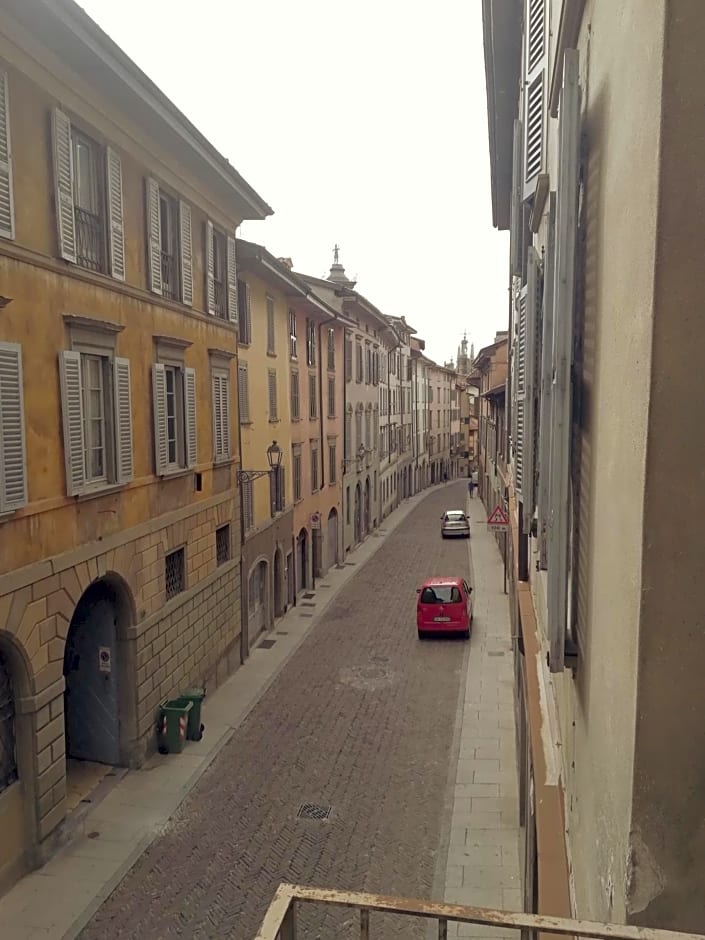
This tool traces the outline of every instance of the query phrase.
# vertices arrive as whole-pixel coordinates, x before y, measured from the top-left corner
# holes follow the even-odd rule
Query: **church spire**
[[[346,276],[344,266],[339,262],[340,248],[337,243],[333,250],[334,260],[329,272],[328,280],[335,283],[349,288],[353,288],[356,282],[351,280]]]

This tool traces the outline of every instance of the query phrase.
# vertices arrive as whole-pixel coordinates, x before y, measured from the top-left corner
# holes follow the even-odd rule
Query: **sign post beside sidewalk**
[[[502,506],[498,504],[490,514],[487,520],[488,531],[503,532],[503,564],[504,568],[503,577],[503,590],[506,595],[507,591],[507,532],[509,525],[509,520],[507,514]]]

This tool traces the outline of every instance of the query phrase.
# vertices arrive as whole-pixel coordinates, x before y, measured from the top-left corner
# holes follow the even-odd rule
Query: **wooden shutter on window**
[[[166,474],[168,467],[168,442],[167,419],[166,372],[164,364],[154,363],[152,369],[154,436],[155,454],[155,473],[160,476]]]
[[[268,373],[268,392],[269,414],[269,421],[278,421],[277,383],[277,376],[275,371],[271,370]]]
[[[220,377],[221,400],[221,408],[223,428],[223,457],[228,457],[231,452],[231,447],[230,438],[231,434],[230,427],[230,403],[229,399],[230,391],[230,386],[229,377],[224,374]]]
[[[236,259],[236,242],[235,238],[229,236],[227,239],[227,294],[228,316],[229,320],[237,324],[238,320],[237,272]]]
[[[527,290],[525,286],[519,293],[516,302],[517,332],[515,346],[514,374],[512,378],[514,391],[514,406],[515,410],[514,419],[514,472],[515,488],[518,497],[522,502],[524,498],[525,464],[525,425],[526,357],[526,318]]]
[[[72,351],[60,351],[59,356],[60,382],[62,401],[62,408],[67,494],[71,496],[79,495],[84,490],[86,479],[85,467],[82,388],[81,379],[81,358],[79,353]]]
[[[23,388],[22,356],[21,345],[0,342],[0,513],[11,512],[27,504],[27,480]]]
[[[563,671],[564,666],[565,639],[568,622],[568,609],[570,488],[570,449],[571,433],[573,333],[580,147],[580,113],[579,56],[577,50],[566,50],[560,99],[559,134],[559,166],[556,211],[556,263],[554,297],[554,320],[550,502],[548,574],[548,593],[549,663],[551,672]]]
[[[523,151],[523,134],[521,121],[517,119],[514,123],[513,152],[513,168],[511,200],[510,231],[510,253],[511,275],[519,277],[522,273],[522,249],[524,229],[523,218],[523,190],[522,181]]]
[[[230,456],[230,418],[229,395],[229,377],[224,373],[215,373],[213,377],[213,414],[214,436],[214,455],[216,459],[222,459]]]
[[[59,253],[61,257],[70,262],[76,263],[76,236],[73,193],[73,160],[70,122],[67,116],[57,109],[52,112],[52,124],[56,207]]]
[[[184,393],[185,405],[184,409],[185,419],[185,455],[187,468],[193,468],[197,463],[197,422],[196,399],[196,387],[195,370],[191,368],[184,368]]]
[[[274,302],[271,297],[267,297],[266,300],[267,326],[267,353],[275,353],[275,319]]]
[[[193,278],[192,255],[192,214],[190,205],[183,201],[179,202],[180,254],[181,286],[181,301],[188,306],[193,306]]]
[[[247,363],[241,362],[238,365],[238,389],[239,407],[240,423],[248,423],[250,419],[249,388]]]
[[[554,279],[555,275],[555,192],[549,195],[548,238],[544,283],[541,352],[538,473],[538,492],[537,496],[538,520],[539,562],[541,569],[545,570],[548,565],[548,520],[550,508],[549,494],[551,436],[551,405],[553,370]]]
[[[107,203],[108,213],[108,231],[110,254],[110,272],[113,278],[121,281],[125,280],[124,214],[123,207],[123,191],[121,159],[118,153],[110,147],[106,147],[106,156]]]
[[[115,424],[116,482],[123,484],[133,480],[133,449],[132,426],[130,364],[129,359],[115,358],[113,365],[115,412]]]
[[[526,321],[525,340],[524,394],[523,487],[523,534],[529,534],[535,507],[535,417],[537,358],[539,351],[538,324],[541,295],[541,261],[537,251],[531,246],[528,252],[527,280],[525,314]]]
[[[544,166],[546,97],[546,0],[525,0],[525,44],[524,131],[523,176],[523,199],[529,198],[535,191],[537,177],[542,171]]]
[[[156,180],[148,177],[145,182],[146,202],[148,264],[149,287],[151,291],[157,294],[162,294],[161,257],[161,220],[159,186]]]
[[[14,222],[14,209],[12,155],[10,123],[8,78],[4,73],[0,72],[0,236],[14,240],[15,231]]]
[[[346,382],[351,380],[352,374],[352,338],[345,336],[345,362],[344,366],[345,372],[345,378]]]
[[[205,249],[206,271],[206,309],[209,314],[215,315],[215,287],[214,230],[212,222],[207,220],[205,226]]]

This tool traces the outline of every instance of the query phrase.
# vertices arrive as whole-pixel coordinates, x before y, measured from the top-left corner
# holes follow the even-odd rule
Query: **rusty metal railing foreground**
[[[297,933],[297,910],[300,905],[307,904],[353,908],[359,910],[360,940],[373,940],[370,930],[370,911],[396,915],[437,920],[439,940],[447,940],[449,923],[460,923],[519,930],[523,928],[537,933],[598,940],[705,940],[705,936],[643,927],[608,924],[539,915],[369,894],[300,886],[282,883],[277,890],[262,922],[255,940],[307,940]]]

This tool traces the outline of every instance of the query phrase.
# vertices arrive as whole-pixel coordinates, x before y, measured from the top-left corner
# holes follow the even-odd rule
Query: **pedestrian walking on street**
[[[468,490],[470,498],[473,498],[474,494],[474,484],[472,479],[471,477],[468,481]]]

